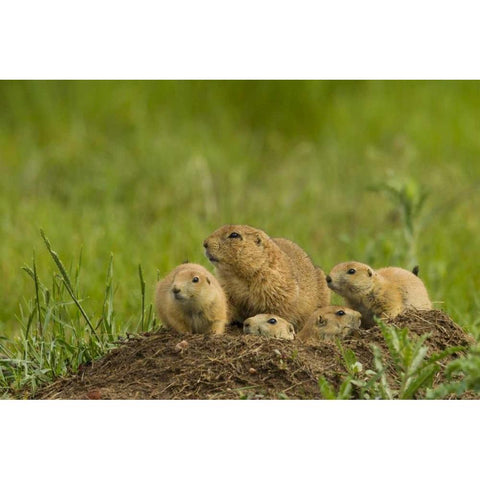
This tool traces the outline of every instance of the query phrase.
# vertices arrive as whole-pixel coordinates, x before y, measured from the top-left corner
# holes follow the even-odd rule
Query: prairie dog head
[[[372,268],[365,264],[357,262],[345,262],[336,265],[326,277],[327,284],[330,289],[342,296],[347,297],[355,297],[359,295],[363,295],[371,291],[374,284],[374,280],[376,276],[375,272]]]
[[[244,333],[249,334],[265,336],[276,338],[281,338],[291,340],[293,340],[295,336],[294,326],[286,320],[278,316],[270,314],[259,314],[244,321],[243,326]]]
[[[233,271],[240,274],[246,274],[257,271],[265,261],[265,248],[270,237],[264,231],[245,225],[226,225],[218,229],[205,239],[203,243],[205,250],[205,255],[216,268],[221,271]]]
[[[215,282],[213,277],[205,268],[200,265],[192,264],[184,264],[179,268],[174,277],[171,284],[170,292],[174,300],[186,304],[194,302],[201,297],[202,302],[214,300],[218,293],[218,286]]]
[[[348,335],[351,331],[359,328],[361,323],[361,314],[358,312],[349,308],[340,306],[328,306],[316,310],[297,337],[301,340],[306,340],[309,338],[323,340],[338,336],[342,338]]]

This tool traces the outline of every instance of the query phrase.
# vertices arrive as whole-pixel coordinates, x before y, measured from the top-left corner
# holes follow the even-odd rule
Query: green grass
[[[162,82],[86,81],[76,82],[0,82],[0,273],[3,279],[0,300],[0,336],[21,339],[38,285],[22,267],[35,265],[42,285],[59,272],[39,232],[42,228],[72,277],[80,263],[76,287],[80,304],[91,322],[103,319],[110,258],[114,258],[114,274],[110,293],[115,304],[111,327],[116,334],[139,329],[151,302],[156,279],[187,258],[211,268],[203,255],[202,240],[223,223],[247,223],[300,243],[325,270],[351,258],[379,267],[393,264],[411,269],[416,263],[434,301],[474,335],[480,336],[478,255],[480,244],[480,138],[479,132],[480,82],[351,82],[281,82],[277,81],[205,82]],[[73,303],[65,319],[86,323],[78,307]],[[67,291],[65,301],[74,302]]]
[[[364,371],[363,367],[352,350],[344,348],[338,339],[337,345],[342,355],[347,372],[337,392],[324,376],[319,377],[319,386],[323,399],[349,399],[353,398],[368,399],[400,399],[405,400],[419,398],[442,398],[451,393],[456,393],[460,395],[469,388],[478,390],[478,374],[470,372],[464,367],[468,381],[472,381],[472,385],[462,382],[450,382],[433,389],[432,387],[435,374],[443,368],[440,361],[455,353],[465,351],[465,347],[460,346],[450,347],[428,356],[428,348],[423,344],[430,334],[425,334],[411,340],[408,328],[401,329],[394,325],[388,325],[376,317],[376,321],[380,328],[392,362],[392,371],[388,372],[384,355],[378,345],[372,343],[371,347],[373,355],[373,370]],[[459,360],[454,360],[449,363],[445,371],[454,370]],[[392,386],[389,385],[388,376],[392,379]],[[472,365],[470,360],[467,365]]]

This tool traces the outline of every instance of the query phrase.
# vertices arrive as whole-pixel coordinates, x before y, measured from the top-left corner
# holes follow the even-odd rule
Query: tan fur
[[[362,316],[362,327],[367,328],[374,325],[373,316],[393,318],[404,311],[410,308],[421,310],[430,310],[432,305],[423,282],[413,273],[397,267],[387,267],[375,271],[367,265],[359,262],[345,262],[335,266],[327,277],[328,286],[345,299],[349,307],[360,312]],[[355,269],[355,274],[348,274],[349,269]]]
[[[307,254],[296,244],[284,238],[270,238],[264,231],[245,225],[225,225],[214,232],[204,241],[205,253],[216,269],[216,273],[230,303],[230,320],[241,322],[245,319],[261,313],[275,312],[292,322],[296,330],[301,328],[315,309],[329,304],[330,292],[326,284],[324,273],[319,268],[314,266]],[[238,234],[237,239],[229,236],[234,233]]]
[[[251,334],[284,339],[293,340],[295,337],[295,331],[293,325],[286,320],[278,316],[270,314],[259,314],[245,320],[243,324],[243,330],[245,334]],[[271,322],[275,320],[275,323]]]
[[[340,306],[326,306],[315,311],[298,335],[297,338],[302,341],[315,340],[328,340],[337,337],[344,338],[354,330],[359,328],[361,324],[361,314],[354,310]]]
[[[201,265],[186,263],[177,267],[157,284],[155,301],[157,314],[163,324],[181,333],[210,333],[223,334],[227,321],[227,303],[226,296],[216,278]],[[193,281],[196,276],[197,282]]]

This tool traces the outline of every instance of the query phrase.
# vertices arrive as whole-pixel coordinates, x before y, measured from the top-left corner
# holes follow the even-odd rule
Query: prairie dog
[[[291,340],[295,339],[295,333],[293,325],[286,320],[278,316],[270,314],[259,314],[245,320],[243,324],[243,330],[245,334],[251,334],[277,338],[281,338]]]
[[[360,312],[362,317],[362,327],[368,328],[374,325],[373,316],[386,316],[392,318],[410,308],[421,310],[430,310],[432,305],[423,282],[412,272],[396,267],[388,267],[374,270],[368,265],[357,262],[344,262],[335,266],[326,278],[328,286],[346,300],[348,307]]]
[[[304,341],[311,339],[318,340],[327,340],[336,337],[344,338],[354,330],[360,328],[361,322],[361,314],[358,312],[349,308],[340,306],[328,306],[316,310],[300,332],[297,337],[299,340]]]
[[[230,307],[230,320],[242,323],[245,319],[262,313],[275,312],[290,321],[298,332],[315,309],[329,304],[330,294],[323,271],[314,265],[306,253],[295,243],[283,238],[270,238],[264,231],[245,225],[226,225],[213,232],[204,242],[205,254],[215,267],[217,276],[227,296]]]
[[[223,334],[227,320],[227,301],[224,293],[216,278],[201,265],[190,263],[186,263],[178,266],[166,276],[163,280],[159,281],[156,288],[155,303],[158,316],[165,325],[181,333],[208,333]]]

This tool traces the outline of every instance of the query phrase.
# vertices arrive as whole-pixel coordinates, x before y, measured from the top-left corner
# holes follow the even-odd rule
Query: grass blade
[[[64,267],[58,255],[52,248],[50,243],[46,237],[44,232],[41,228],[40,232],[49,252],[53,259],[59,270],[61,275],[61,279],[73,301],[74,301],[81,314],[85,320],[89,327],[92,333],[98,341],[101,341],[93,326],[87,314],[76,297],[69,276]]]
[[[144,323],[145,313],[145,285],[146,285],[144,280],[143,275],[141,264],[139,264],[138,267],[141,291],[141,323],[140,321],[141,327],[141,332],[145,331]]]

